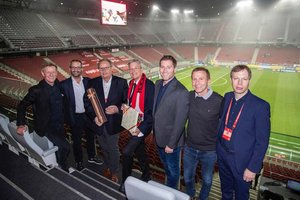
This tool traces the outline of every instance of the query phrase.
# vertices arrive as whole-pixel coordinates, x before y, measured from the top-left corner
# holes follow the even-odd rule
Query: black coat
[[[103,126],[105,126],[109,134],[115,134],[119,133],[122,129],[121,124],[122,117],[122,113],[121,108],[122,104],[127,102],[127,95],[128,85],[126,80],[122,78],[114,76],[112,76],[112,80],[107,102],[105,102],[105,98],[104,94],[103,87],[102,77],[99,77],[92,79],[88,82],[88,87],[86,88],[94,88],[96,92],[99,99],[101,105],[104,111],[108,106],[115,105],[119,108],[119,113],[111,114],[113,115],[107,115],[106,113],[107,122],[105,123],[100,127],[102,129],[96,134],[102,134],[102,130]],[[86,112],[92,121],[96,116],[96,115],[90,102],[85,93],[84,100],[85,108]]]
[[[39,136],[44,136],[46,132],[50,127],[51,117],[50,92],[47,88],[49,86],[48,85],[45,80],[42,80],[36,85],[29,88],[28,92],[24,98],[23,99],[19,104],[17,108],[17,124],[18,126],[27,124],[26,123],[25,117],[26,115],[26,111],[28,107],[32,105],[33,112],[34,116],[34,128],[37,134],[41,135]],[[59,89],[60,87],[58,79],[57,81],[56,79],[55,84]],[[63,127],[63,123],[58,125],[59,126]]]

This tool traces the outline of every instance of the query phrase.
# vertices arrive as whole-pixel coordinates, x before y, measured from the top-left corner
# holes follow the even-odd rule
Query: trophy
[[[97,117],[100,123],[108,122],[107,121],[107,119],[102,107],[99,100],[95,90],[94,88],[90,88],[88,89],[87,90],[87,95],[91,103]]]

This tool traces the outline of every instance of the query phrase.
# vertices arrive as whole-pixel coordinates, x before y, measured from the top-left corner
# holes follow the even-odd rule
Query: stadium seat
[[[0,114],[0,129],[1,135],[0,133],[1,140],[7,143],[10,150],[18,155],[19,153],[25,151],[25,150],[13,137],[11,133],[8,128],[9,120],[10,119],[6,116],[2,114]]]
[[[175,194],[166,190],[150,184],[140,180],[131,176],[130,176],[126,179],[125,184],[125,189],[126,195],[128,200],[142,200],[140,199],[147,200],[176,200]]]
[[[176,198],[176,200],[188,200],[190,199],[189,195],[186,194],[178,190],[171,188],[167,186],[151,180],[147,182],[149,183],[149,184],[165,190],[170,192],[174,194]]]
[[[58,149],[58,147],[53,145],[48,139],[47,137],[41,137],[34,132],[30,134],[28,130],[25,131],[23,136],[19,135],[16,131],[17,126],[15,122],[8,123],[8,127],[13,137],[27,150],[29,155],[31,159],[29,161],[33,164],[37,166],[40,164],[46,167],[48,166],[52,167],[53,166],[58,166],[55,153]]]

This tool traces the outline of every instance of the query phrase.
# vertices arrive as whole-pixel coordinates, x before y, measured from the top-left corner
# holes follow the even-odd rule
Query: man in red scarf
[[[129,86],[127,98],[128,105],[123,105],[123,110],[127,108],[124,108],[129,105],[140,113],[141,122],[137,124],[136,130],[132,133],[130,138],[127,144],[122,151],[123,154],[122,183],[120,187],[120,191],[124,193],[124,183],[127,177],[131,175],[132,170],[133,158],[134,152],[138,159],[140,167],[142,171],[142,175],[141,179],[144,181],[148,181],[150,178],[150,170],[147,155],[145,149],[145,143],[144,139],[148,136],[152,129],[152,113],[154,94],[154,83],[148,79],[146,77],[142,70],[140,60],[134,59],[128,63],[129,69],[130,74],[132,79],[129,83]]]

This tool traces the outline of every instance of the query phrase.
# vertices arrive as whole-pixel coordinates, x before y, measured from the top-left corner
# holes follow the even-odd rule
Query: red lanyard
[[[235,120],[233,124],[232,129],[233,130],[235,129],[239,119],[244,106],[244,102]],[[225,127],[227,127],[229,117],[229,113],[232,105],[233,97],[230,102],[230,103],[226,116]]]

